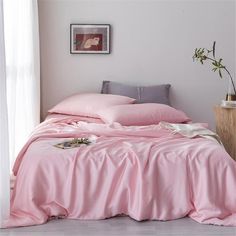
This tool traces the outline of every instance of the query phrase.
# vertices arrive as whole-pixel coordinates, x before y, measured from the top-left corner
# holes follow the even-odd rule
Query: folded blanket
[[[206,128],[207,124],[199,123],[182,124],[178,124],[165,122],[160,122],[159,125],[163,128],[164,128],[168,129],[172,131],[172,133],[177,133],[181,134],[181,135],[189,138],[193,138],[198,136],[206,138],[217,141],[219,144],[223,145],[218,135],[212,131]]]

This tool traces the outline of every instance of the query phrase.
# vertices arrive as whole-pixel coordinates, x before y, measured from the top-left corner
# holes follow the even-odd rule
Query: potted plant
[[[222,64],[223,59],[221,58],[217,59],[215,56],[215,53],[216,43],[214,40],[213,45],[213,46],[211,50],[204,48],[196,48],[194,52],[193,58],[194,62],[195,60],[200,62],[203,66],[205,60],[206,61],[210,61],[213,67],[211,71],[218,72],[220,78],[223,78],[222,72],[224,71],[228,74],[229,78],[229,88],[226,97],[226,101],[235,101],[236,99],[236,90],[235,86],[234,81],[231,74],[224,64]]]

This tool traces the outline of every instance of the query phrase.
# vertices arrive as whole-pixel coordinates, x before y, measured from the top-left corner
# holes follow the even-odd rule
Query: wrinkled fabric
[[[166,128],[172,130],[173,133],[178,133],[186,137],[193,138],[198,136],[207,138],[213,140],[217,141],[219,144],[223,145],[220,138],[217,134],[210,130],[206,128],[208,124],[204,123],[193,123],[183,124],[179,124],[164,122],[160,122],[159,125],[164,128]]]
[[[44,223],[53,217],[61,217],[71,219],[103,219],[122,214],[127,215],[136,220],[170,220],[188,216],[200,223],[232,226],[236,226],[236,164],[220,144],[214,141],[200,137],[190,138],[184,137],[158,125],[125,127],[118,124],[108,125],[99,123],[90,123],[82,121],[77,117],[53,117],[48,119],[36,128],[30,139],[22,149],[15,163],[13,171],[16,176],[16,180],[11,199],[11,215],[6,225],[8,227],[35,225]],[[93,134],[97,137],[96,142],[87,146],[82,144],[79,148],[61,149],[52,146],[58,143],[76,137],[88,137]]]

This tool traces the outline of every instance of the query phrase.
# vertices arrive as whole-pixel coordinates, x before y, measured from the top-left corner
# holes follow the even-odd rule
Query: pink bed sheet
[[[211,140],[200,138],[189,139],[178,134],[174,134],[158,125],[125,127],[118,124],[112,125],[102,124],[101,120],[83,120],[75,116],[52,116],[36,128],[30,139],[21,151],[15,163],[14,170],[16,180],[11,199],[11,215],[5,226],[10,227],[36,225],[44,223],[53,217],[60,217],[74,219],[103,219],[122,214],[127,215],[138,221],[145,220],[170,220],[188,216],[200,223],[232,226],[236,226],[236,164],[225,151],[223,147]],[[83,145],[78,148],[64,150],[52,146],[55,144],[73,137],[88,137],[92,135],[97,135],[97,142],[87,146]]]

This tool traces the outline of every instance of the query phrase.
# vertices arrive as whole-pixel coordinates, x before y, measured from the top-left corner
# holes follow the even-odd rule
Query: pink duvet
[[[5,227],[36,225],[44,223],[53,217],[61,217],[73,219],[103,219],[122,214],[127,215],[137,220],[170,220],[188,216],[197,221],[202,223],[232,226],[236,226],[236,164],[219,144],[208,139],[200,138],[190,139],[171,132],[157,125],[137,127],[139,126],[126,127],[118,125],[106,125],[98,120],[93,120],[94,123],[79,122],[77,117],[64,116],[57,118],[49,118],[38,127],[15,161],[14,172],[17,176],[11,200],[11,215]],[[88,137],[92,135],[97,136],[96,142],[88,146],[83,145],[78,148],[63,150],[52,145],[74,137]]]

